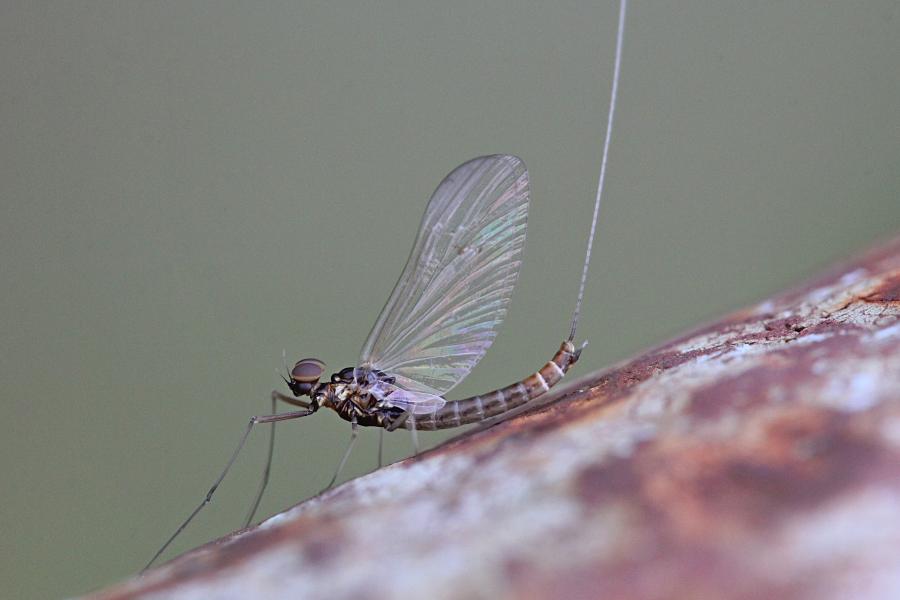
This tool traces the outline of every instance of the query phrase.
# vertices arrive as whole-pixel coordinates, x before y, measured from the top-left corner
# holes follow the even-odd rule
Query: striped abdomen
[[[509,411],[543,394],[562,379],[566,372],[578,359],[581,350],[576,351],[572,342],[567,340],[562,343],[557,353],[541,369],[519,382],[485,394],[455,401],[448,402],[439,410],[432,414],[416,416],[414,424],[408,420],[402,425],[408,429],[425,430],[433,430],[451,428],[480,421]]]

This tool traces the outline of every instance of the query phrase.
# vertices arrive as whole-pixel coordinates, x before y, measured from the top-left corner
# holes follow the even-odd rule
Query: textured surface
[[[613,368],[589,376],[542,408],[466,435],[420,457],[382,469],[294,507],[257,528],[205,546],[97,597],[236,598],[373,598],[393,596],[440,598],[900,598],[900,239],[799,288],[731,316]]]

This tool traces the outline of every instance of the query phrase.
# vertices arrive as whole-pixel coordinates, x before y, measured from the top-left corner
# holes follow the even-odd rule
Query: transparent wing
[[[504,317],[519,272],[526,233],[529,192],[528,174],[523,162],[515,156],[493,155],[474,159],[458,167],[443,180],[430,199],[409,259],[394,289],[362,349],[360,363],[362,369],[378,369],[395,377],[397,385],[407,390],[436,395],[445,394],[466,376],[489,348]]]
[[[369,389],[370,393],[383,403],[389,406],[394,406],[411,412],[415,414],[431,414],[444,406],[447,400],[437,395],[425,392],[406,390],[400,387],[384,382],[379,382]]]

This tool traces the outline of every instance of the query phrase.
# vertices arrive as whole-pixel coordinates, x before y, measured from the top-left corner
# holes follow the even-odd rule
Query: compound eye
[[[345,382],[350,382],[354,380],[354,373],[356,369],[353,367],[348,367],[340,371],[338,375],[341,380]]]
[[[303,383],[308,383],[312,384],[317,382],[324,371],[325,365],[321,360],[313,358],[305,358],[297,362],[290,373],[291,379],[296,382]]]

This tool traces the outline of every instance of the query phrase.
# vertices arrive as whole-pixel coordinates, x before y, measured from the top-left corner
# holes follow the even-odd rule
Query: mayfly
[[[407,264],[363,346],[358,364],[342,369],[321,382],[326,366],[319,358],[299,359],[283,378],[293,395],[272,392],[273,414],[252,417],[227,464],[202,501],[147,564],[148,569],[212,497],[236,459],[255,424],[272,423],[267,468],[245,524],[251,522],[267,484],[274,441],[274,423],[309,416],[326,407],[351,423],[351,439],[326,490],[333,485],[353,448],[359,426],[379,427],[389,432],[403,427],[413,432],[458,427],[505,414],[548,392],[578,360],[584,345],[577,349],[574,341],[584,291],[604,181],[619,77],[626,0],[620,0],[613,80],[605,141],[585,261],[569,335],[547,363],[523,380],[488,393],[449,402],[445,397],[484,356],[505,316],[522,262],[530,194],[528,173],[522,160],[512,155],[480,156],[461,165],[444,178],[430,198]],[[292,412],[274,413],[278,401],[300,408]]]

